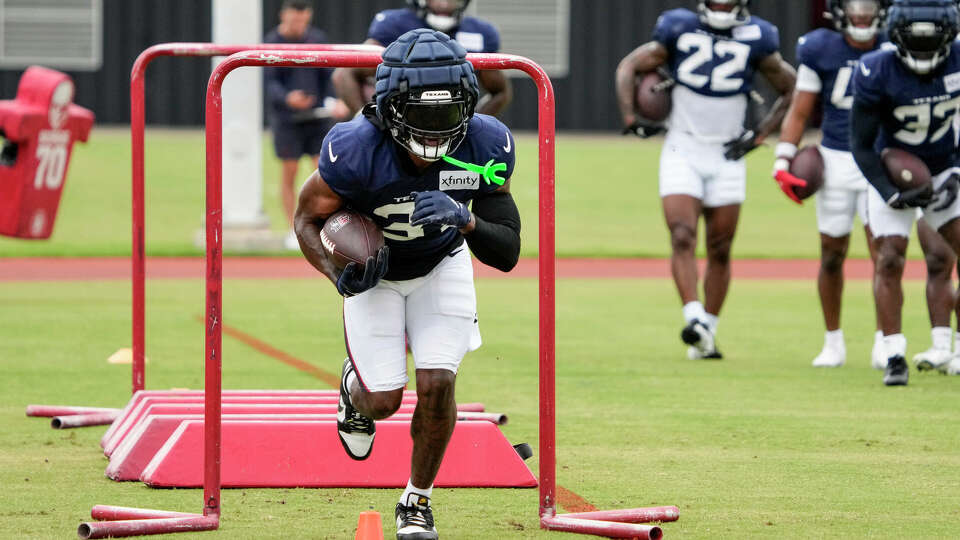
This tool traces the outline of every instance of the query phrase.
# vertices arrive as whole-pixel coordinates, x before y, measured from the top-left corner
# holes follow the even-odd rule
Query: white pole
[[[262,146],[263,118],[262,95],[262,70],[257,68],[242,68],[231,73],[223,86],[223,192],[224,226],[238,228],[268,228],[268,221],[263,209]],[[228,44],[255,44],[262,42],[262,0],[212,0],[213,42]],[[223,57],[212,59],[215,67]]]

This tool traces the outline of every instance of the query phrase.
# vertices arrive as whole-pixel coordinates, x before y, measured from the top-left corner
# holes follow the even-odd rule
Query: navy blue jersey
[[[801,37],[797,46],[797,62],[815,72],[820,82],[819,94],[823,110],[822,130],[823,134],[822,145],[828,148],[841,151],[850,151],[849,140],[850,112],[853,102],[853,76],[861,57],[865,54],[883,47],[886,38],[878,38],[871,51],[866,51],[852,47],[841,33],[826,29],[817,29]],[[807,90],[798,79],[798,90]]]
[[[368,39],[373,39],[385,46],[391,43],[408,31],[421,28],[429,28],[428,24],[411,9],[393,9],[382,11],[376,14],[370,25],[368,32]],[[446,33],[460,43],[468,52],[489,53],[497,53],[500,48],[500,35],[496,28],[488,22],[472,17],[467,16],[462,19],[459,26]]]
[[[932,173],[937,174],[956,164],[957,132],[953,124],[960,101],[960,43],[953,42],[951,53],[940,67],[930,75],[921,77],[909,70],[896,55],[894,51],[882,50],[864,55],[854,77],[855,100],[858,104],[872,109],[881,115],[882,123],[876,146],[877,151],[887,147],[896,147],[915,154],[924,161]]]
[[[330,81],[332,69],[316,68],[272,67],[264,69],[264,82],[271,121],[275,123],[289,124],[294,122],[294,111],[286,105],[286,95],[292,90],[300,90],[315,98],[316,106],[322,106],[325,98],[332,95]],[[279,43],[283,44],[292,43],[327,43],[327,39],[323,31],[311,26],[301,40],[291,41],[285,38],[275,29],[265,36],[264,43]]]
[[[320,175],[331,189],[343,199],[346,205],[372,218],[382,230],[390,252],[387,280],[405,280],[425,275],[446,256],[462,244],[464,238],[456,227],[434,225],[413,227],[409,222],[414,206],[412,192],[440,190],[459,202],[466,203],[479,195],[492,192],[500,187],[495,184],[487,184],[478,173],[467,171],[441,160],[433,163],[423,172],[413,170],[405,149],[396,144],[388,133],[380,130],[364,117],[360,116],[351,121],[337,124],[325,138],[318,169]],[[498,175],[507,179],[512,175],[515,159],[514,142],[508,128],[494,117],[475,113],[469,124],[466,138],[451,156],[463,162],[482,165],[492,160],[497,163],[506,163],[508,170]]]
[[[669,53],[669,69],[678,83],[701,95],[712,97],[724,97],[749,93],[758,62],[779,50],[779,34],[777,28],[765,20],[754,16],[745,24],[726,30],[716,30],[702,24],[697,14],[687,9],[679,8],[664,12],[657,21],[652,39],[662,44]]]

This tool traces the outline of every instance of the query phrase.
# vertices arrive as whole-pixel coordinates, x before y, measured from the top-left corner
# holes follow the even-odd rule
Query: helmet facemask
[[[882,13],[880,3],[876,0],[843,0],[841,4],[840,12],[833,16],[839,16],[840,20],[836,22],[839,29],[856,42],[865,43],[875,39],[881,25]]]
[[[399,93],[388,101],[388,109],[385,115],[390,132],[395,141],[416,156],[427,161],[437,161],[447,154],[454,152],[466,135],[469,120],[473,113],[475,102],[474,96],[461,87],[451,87],[419,88]]]
[[[726,30],[744,24],[748,21],[750,16],[747,6],[749,0],[700,0],[698,3],[698,13],[701,21],[712,28],[719,30]]]
[[[927,74],[933,71],[943,63],[949,55],[952,43],[956,35],[956,30],[952,27],[935,22],[919,21],[897,26],[891,30],[891,39],[897,46],[897,54],[908,68],[918,74]]]

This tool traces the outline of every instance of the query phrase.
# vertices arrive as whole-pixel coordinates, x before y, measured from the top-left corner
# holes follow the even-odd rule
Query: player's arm
[[[479,70],[477,74],[480,84],[488,93],[481,99],[476,108],[476,112],[491,115],[495,115],[502,111],[513,99],[512,84],[502,70]]]
[[[875,149],[875,145],[881,126],[882,110],[878,107],[868,105],[855,97],[851,112],[850,145],[853,156],[860,170],[866,178],[888,204],[899,196],[899,191],[887,178],[881,159]]]
[[[375,75],[375,68],[336,68],[333,73],[331,79],[338,98],[342,100],[350,111],[351,115],[354,115],[364,107],[364,101],[363,86],[366,80]],[[369,37],[363,44],[383,46],[380,42]]]
[[[471,220],[466,227],[460,229],[471,251],[481,262],[504,272],[512,270],[518,262],[521,244],[520,236],[521,224],[518,208],[509,190],[509,178],[503,186],[492,192],[475,198],[472,204]]]
[[[781,125],[779,142],[775,150],[775,159],[773,171],[773,176],[784,193],[793,201],[802,204],[802,202],[793,191],[793,186],[806,187],[806,181],[798,178],[789,173],[790,165],[797,152],[797,148],[800,142],[809,119],[813,112],[819,97],[818,93],[796,89],[794,92],[792,101]]]
[[[294,217],[294,229],[304,256],[316,269],[328,277],[336,285],[340,273],[329,259],[322,246],[320,234],[326,219],[342,207],[343,203],[342,199],[330,188],[316,170],[307,180],[300,191],[297,208]]]
[[[651,41],[638,47],[621,60],[616,70],[615,81],[618,105],[625,128],[632,128],[642,121],[634,111],[634,101],[636,93],[636,74],[653,71],[667,62],[669,58],[669,53],[666,47],[658,41]]]
[[[760,60],[757,67],[760,72],[780,96],[765,116],[754,130],[746,130],[738,137],[724,144],[725,151],[724,155],[729,160],[738,160],[763,143],[766,138],[780,125],[792,101],[792,95],[796,81],[796,73],[793,67],[784,60],[779,52],[774,52]]]

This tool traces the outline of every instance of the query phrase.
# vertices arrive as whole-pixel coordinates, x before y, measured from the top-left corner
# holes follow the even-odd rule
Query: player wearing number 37
[[[716,345],[717,319],[726,296],[730,278],[730,252],[745,194],[746,169],[743,157],[762,142],[778,126],[789,105],[795,81],[795,70],[781,58],[778,30],[768,22],[749,13],[749,0],[700,0],[696,13],[684,8],[665,11],[657,21],[651,41],[637,48],[621,61],[616,72],[617,98],[626,132],[646,137],[669,129],[661,154],[659,193],[672,242],[671,270],[682,302],[685,325],[680,335],[691,359],[721,357]],[[672,108],[665,127],[638,116],[634,108],[637,75],[656,70],[669,73],[675,82],[671,90]],[[781,96],[755,129],[744,129],[745,116],[755,73],[759,71]],[[696,253],[698,221],[702,213],[705,222],[707,262],[704,286],[705,303],[699,301]]]
[[[357,119],[336,125],[325,138],[317,172],[310,177],[301,191],[294,226],[305,258],[333,282],[344,297],[343,313],[348,357],[343,366],[338,417],[339,436],[347,455],[360,461],[373,451],[375,420],[386,418],[399,408],[407,378],[406,347],[409,342],[416,369],[417,404],[412,421],[413,448],[411,478],[396,508],[398,538],[437,538],[430,501],[432,486],[456,420],[454,388],[456,374],[464,354],[480,346],[470,250],[483,263],[507,272],[517,264],[520,246],[520,217],[509,190],[515,147],[511,132],[494,117],[473,113],[479,94],[476,75],[463,47],[442,33],[424,28],[407,32],[385,49],[376,72],[375,103],[368,104]],[[327,258],[319,236],[326,218],[344,206],[367,215],[382,229],[386,245],[363,266],[349,266],[341,272]]]

